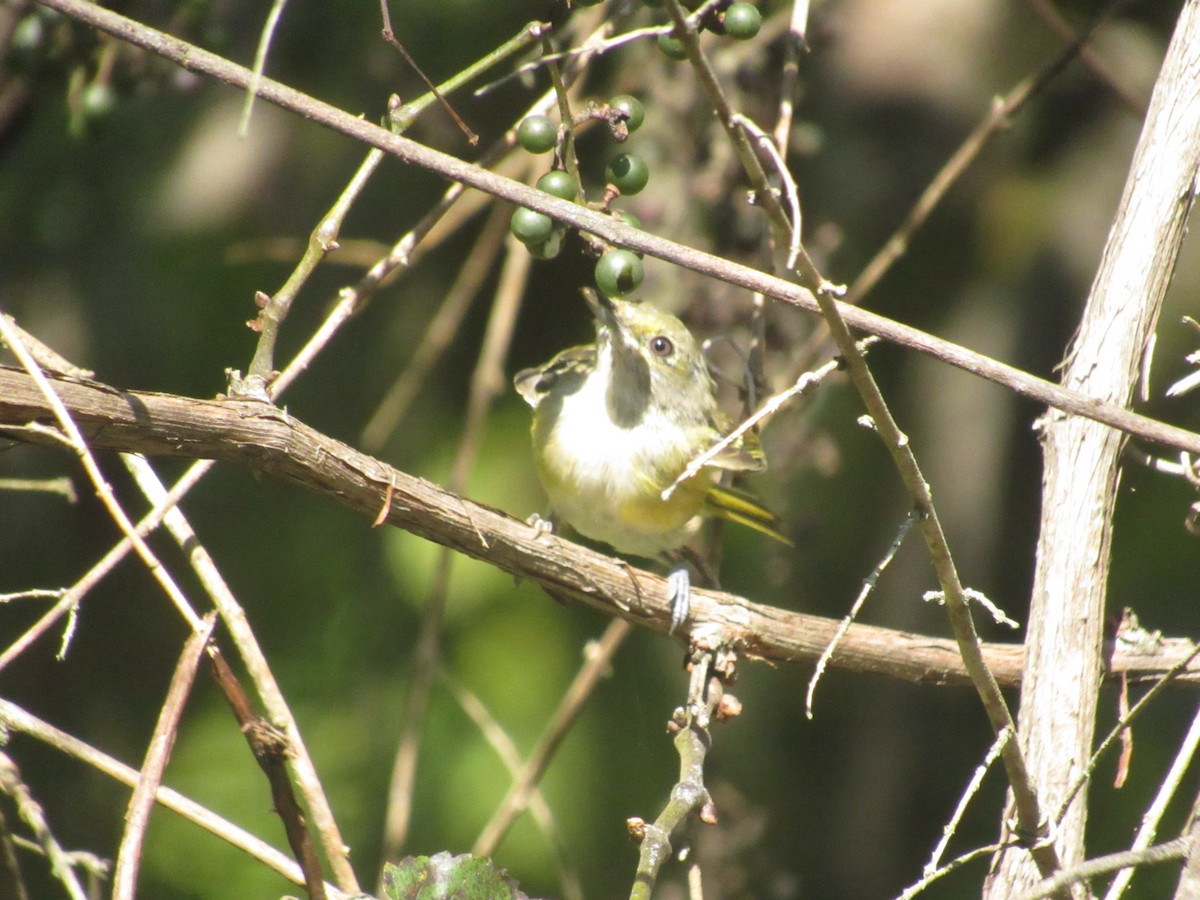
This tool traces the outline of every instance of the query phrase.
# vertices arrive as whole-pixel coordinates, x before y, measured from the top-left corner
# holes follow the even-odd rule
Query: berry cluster
[[[512,234],[537,258],[548,258],[557,255],[564,228],[543,213],[521,207],[514,211],[510,226]],[[622,296],[636,289],[642,281],[643,269],[641,259],[629,250],[605,250],[596,266],[596,280],[599,288],[611,296]],[[638,99],[629,95],[613,96],[606,104],[593,104],[571,127],[595,120],[605,120],[615,140],[622,141],[641,126],[646,112]],[[632,152],[621,152],[610,161],[605,172],[607,188],[601,208],[608,212],[611,201],[618,196],[637,194],[649,181],[649,167],[643,158]],[[532,114],[518,125],[517,139],[522,148],[533,154],[543,154],[556,149],[563,157],[560,129],[549,117]],[[555,168],[541,176],[536,184],[537,188],[553,196],[572,202],[580,202],[581,191],[574,177],[562,168]],[[622,219],[636,226],[636,218],[619,212]]]
[[[557,166],[537,180],[536,188],[571,203],[584,201],[579,183],[563,163],[571,152],[571,142],[567,139],[575,127],[596,120],[605,121],[613,138],[620,143],[643,124],[645,111],[640,101],[631,95],[617,95],[604,104],[592,104],[585,113],[574,121],[560,126],[545,115],[530,115],[517,126],[517,142],[528,152],[539,155],[555,151]],[[622,297],[640,287],[644,273],[641,257],[626,249],[607,249],[601,255],[595,267],[595,283],[607,296]],[[514,211],[510,226],[511,232],[536,258],[552,258],[558,254],[565,228],[543,213],[522,207]],[[620,152],[608,163],[605,173],[607,187],[603,202],[592,205],[606,212],[616,212],[609,206],[616,197],[637,194],[646,187],[650,176],[649,166],[641,156],[631,152]],[[757,8],[750,2],[733,2],[708,8],[699,20],[700,28],[737,39],[750,39],[758,33],[763,19]],[[664,33],[657,38],[658,48],[671,59],[684,59],[688,55],[683,41],[672,33]],[[595,6],[604,0],[572,0],[575,6]],[[615,213],[637,228],[639,223],[630,214]],[[647,7],[661,7],[664,0],[642,0]],[[684,5],[693,10],[700,7],[698,0],[684,0]]]
[[[723,8],[715,8],[707,13],[700,22],[700,29],[704,29],[739,40],[748,40],[756,36],[761,28],[762,15],[753,3],[738,1],[729,4]],[[657,44],[660,51],[669,58],[677,60],[687,59],[687,51],[684,43],[675,33],[663,33],[657,39]],[[662,6],[662,0],[642,0],[645,5],[653,7]],[[684,4],[693,7],[699,4]]]

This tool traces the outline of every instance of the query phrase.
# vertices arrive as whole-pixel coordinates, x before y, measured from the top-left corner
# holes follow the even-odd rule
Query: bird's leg
[[[674,633],[690,615],[692,573],[694,569],[700,584],[710,587],[719,587],[716,576],[702,558],[687,546],[664,554],[671,567],[668,577],[668,598],[672,608],[669,633]]]
[[[545,517],[535,511],[525,522],[535,530],[534,538],[537,539],[547,534],[552,534],[556,531],[557,520],[553,513],[548,513]]]
[[[668,576],[668,599],[671,604],[671,615],[669,633],[674,633],[683,623],[687,618],[690,612],[691,592],[691,579],[689,570],[686,563],[681,563],[672,569]]]

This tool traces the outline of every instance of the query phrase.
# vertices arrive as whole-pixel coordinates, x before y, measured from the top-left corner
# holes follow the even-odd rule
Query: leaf
[[[384,866],[384,891],[388,900],[528,900],[527,895],[520,891],[516,881],[509,877],[505,870],[495,865],[490,859],[472,856],[468,854],[454,855],[444,852],[431,856],[407,857],[398,864]]]

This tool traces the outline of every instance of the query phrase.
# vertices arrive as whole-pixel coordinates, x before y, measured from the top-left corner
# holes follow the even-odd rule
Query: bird
[[[718,405],[717,388],[698,341],[680,319],[650,304],[584,291],[596,325],[596,343],[566,348],[543,365],[522,370],[513,377],[516,390],[533,409],[531,432],[534,462],[551,507],[551,522],[564,521],[581,535],[609,545],[619,553],[648,559],[663,558],[674,564],[667,581],[671,611],[670,632],[676,631],[690,615],[690,575],[680,550],[698,532],[705,517],[719,517],[743,524],[788,544],[792,543],[777,530],[779,519],[748,492],[719,483],[725,473],[754,473],[766,469],[766,458],[755,431],[740,435],[664,499],[664,491],[673,485],[690,462],[731,431],[731,423]]]

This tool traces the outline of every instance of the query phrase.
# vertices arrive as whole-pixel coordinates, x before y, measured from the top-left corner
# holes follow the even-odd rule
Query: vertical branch
[[[1018,734],[1032,774],[1051,807],[1056,806],[1089,758],[1102,668],[1101,656],[1112,526],[1122,435],[1079,417],[1051,413],[1041,423],[1045,457],[1042,516],[1029,626]],[[1200,135],[1200,0],[1187,0],[1166,55],[1115,220],[1063,375],[1063,385],[1105,402],[1128,405],[1145,345],[1155,326],[1195,197]],[[1036,878],[1024,852],[1006,851],[987,882],[985,897],[1015,897]],[[1073,866],[1083,860],[1087,802],[1081,792],[1062,820],[1057,838],[1064,865]]]
[[[404,728],[399,741],[389,788],[383,840],[384,861],[397,861],[407,839],[412,811],[417,763],[429,699],[440,663],[445,611],[453,554],[446,548],[440,554],[434,583],[414,654],[413,675],[405,708]],[[508,351],[532,261],[529,253],[514,249],[515,239],[511,239],[485,335],[483,347],[472,378],[464,435],[457,452],[450,483],[461,492],[476,460],[485,424],[493,402],[503,389],[503,361]]]

